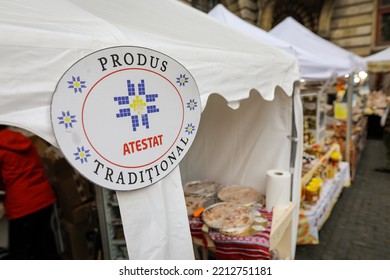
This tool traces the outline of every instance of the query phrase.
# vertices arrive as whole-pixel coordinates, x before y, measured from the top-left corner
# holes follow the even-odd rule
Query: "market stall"
[[[173,57],[191,72],[198,86],[201,97],[201,107],[204,111],[196,142],[182,165],[165,178],[151,186],[137,191],[111,193],[120,209],[127,249],[131,259],[192,259],[193,255],[187,214],[183,193],[183,182],[211,179],[227,183],[251,184],[264,194],[266,173],[269,169],[278,168],[291,172],[292,203],[296,210],[299,204],[300,169],[301,163],[301,106],[299,96],[293,93],[294,81],[299,79],[298,66],[295,58],[214,22],[208,16],[177,1],[159,1],[155,0],[131,2],[127,1],[56,1],[40,0],[36,1],[3,1],[0,13],[0,50],[3,54],[0,72],[0,78],[3,85],[0,91],[1,99],[0,122],[29,130],[53,145],[58,146],[50,124],[50,102],[58,81],[66,70],[75,62],[91,52],[104,48],[121,45],[135,45],[153,49]],[[298,212],[294,211],[287,239],[295,240]],[[287,257],[294,258],[295,242],[289,242],[285,248]],[[212,164],[212,160],[217,159],[220,154],[219,163]]]
[[[386,109],[387,105],[386,98],[390,89],[390,48],[387,48],[379,52],[371,55],[364,58],[367,64],[369,91],[367,103],[364,112],[368,117],[368,137],[376,139],[382,139],[383,135],[383,128],[380,123],[382,117]]]
[[[329,215],[344,185],[348,185],[350,178],[345,176],[345,169],[353,175],[356,168],[356,163],[365,140],[364,119],[358,119],[354,122],[352,117],[356,116],[352,107],[356,86],[354,81],[355,73],[361,70],[365,70],[365,61],[360,57],[318,36],[289,16],[273,28],[270,33],[290,44],[314,53],[318,57],[331,63],[332,77],[325,82],[314,84],[312,88],[309,81],[307,88],[302,90],[305,124],[304,123],[305,144],[302,186],[302,207],[300,217],[298,244],[312,244],[318,242],[318,231]],[[337,180],[333,179],[334,174],[330,174],[326,171],[332,168],[331,156],[334,151],[335,142],[340,152],[344,155],[343,159],[352,167],[347,167],[343,164],[344,169],[338,169],[336,174]],[[336,77],[341,77],[345,82],[344,103],[338,103],[328,104],[327,99],[329,95],[337,85]],[[316,178],[322,180],[324,187],[314,187],[309,183]],[[337,116],[341,106],[344,110],[343,119]],[[313,236],[314,241],[309,241],[306,236]],[[358,136],[353,134],[353,130],[359,132]],[[328,189],[327,185],[338,185]],[[343,126],[345,134],[340,134]],[[328,105],[334,107],[330,112]],[[314,202],[312,192],[314,192]],[[311,221],[308,224],[307,219]]]
[[[351,153],[348,151],[352,150],[352,135],[353,127],[352,112],[353,110],[352,105],[355,88],[354,78],[356,73],[366,69],[366,63],[363,58],[334,44],[331,42],[322,38],[305,27],[291,17],[288,17],[270,30],[270,33],[287,42],[293,45],[310,51],[317,50],[316,55],[332,63],[335,75],[335,77],[344,77],[346,75],[352,78],[350,78],[345,80],[346,88],[346,95],[344,106],[348,115],[345,120],[346,131],[345,140],[341,148],[344,152],[346,161],[351,162]]]
[[[303,125],[304,139],[301,210],[298,240],[298,245],[306,241],[301,237],[307,233],[302,224],[303,217],[310,207],[311,219],[318,220],[317,216],[328,217],[331,210],[345,183],[350,181],[342,174],[341,183],[337,181],[337,188],[325,188],[321,190],[322,195],[317,197],[319,201],[312,204],[306,201],[310,198],[305,196],[305,190],[312,178],[324,177],[324,183],[328,175],[324,172],[330,165],[330,157],[338,145],[332,146],[333,141],[325,140],[328,136],[326,120],[329,112],[329,106],[327,102],[328,92],[336,83],[336,76],[343,76],[355,70],[354,65],[349,62],[349,57],[354,55],[324,40],[311,32],[291,18],[287,19],[268,33],[236,16],[219,3],[208,13],[214,19],[266,44],[279,48],[292,54],[296,57],[299,63],[301,80],[300,85],[300,95],[302,99],[304,121]],[[349,170],[345,162],[343,170],[336,172],[344,174],[345,169]],[[332,185],[336,184],[329,181],[325,185]],[[317,205],[323,205],[319,211]],[[356,56],[356,62],[361,60]],[[322,222],[327,219],[323,217]]]

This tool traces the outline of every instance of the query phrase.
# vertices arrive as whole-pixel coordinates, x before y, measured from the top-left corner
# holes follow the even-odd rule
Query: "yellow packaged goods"
[[[337,173],[339,168],[339,163],[341,162],[342,158],[342,154],[339,152],[333,152],[331,155],[330,159],[330,163],[334,169],[334,173]]]
[[[306,199],[309,203],[314,204],[318,201],[320,194],[319,190],[319,185],[314,182],[310,182],[306,187],[305,197]]]
[[[339,170],[339,164],[342,159],[342,155],[340,152],[336,151],[335,151],[331,153],[327,167],[327,173],[326,178],[331,179],[333,179],[335,175]]]
[[[339,152],[333,152],[331,155],[330,159],[333,161],[338,161],[338,162],[342,160],[342,154]]]
[[[218,193],[218,197],[221,201],[228,202],[238,203],[244,205],[251,205],[259,201],[260,197],[260,194],[253,188],[247,186],[239,185],[233,185],[222,188]]]
[[[323,181],[322,179],[318,177],[313,177],[315,178],[312,178],[311,182],[315,182],[313,183],[318,186],[319,191],[321,191],[321,189],[323,185]]]

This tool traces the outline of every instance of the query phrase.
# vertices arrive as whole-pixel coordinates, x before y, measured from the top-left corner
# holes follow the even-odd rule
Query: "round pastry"
[[[218,197],[221,201],[237,203],[245,205],[251,205],[255,203],[259,200],[260,196],[260,194],[254,189],[250,187],[241,185],[233,185],[222,188],[218,193]]]
[[[201,196],[206,196],[206,197],[214,195],[219,190],[220,186],[221,185],[217,183],[212,181],[194,181],[192,182],[188,182],[184,187],[184,194],[194,196],[192,195]]]
[[[233,203],[224,203],[217,203],[209,207],[203,212],[202,217],[204,222],[210,227],[218,229],[225,233],[235,234],[239,234],[245,231],[250,226],[253,221],[253,216],[251,208],[239,204]]]

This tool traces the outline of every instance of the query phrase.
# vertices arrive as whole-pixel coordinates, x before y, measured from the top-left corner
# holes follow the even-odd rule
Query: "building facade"
[[[221,3],[231,11],[245,20],[267,31],[271,29],[289,15],[314,32],[340,46],[361,56],[367,56],[390,46],[390,0],[276,0],[181,0],[192,6],[205,12],[211,10],[216,4]]]

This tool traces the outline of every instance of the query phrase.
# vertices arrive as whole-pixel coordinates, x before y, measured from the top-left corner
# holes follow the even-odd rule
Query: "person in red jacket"
[[[53,209],[53,205],[56,201],[56,197],[47,177],[46,178],[44,167],[35,147],[29,138],[18,132],[8,129],[5,125],[0,125],[0,188],[5,190],[4,206],[6,215],[9,222],[9,251],[11,259],[21,259],[25,260],[30,259],[52,259],[56,254],[54,236],[50,224]]]

